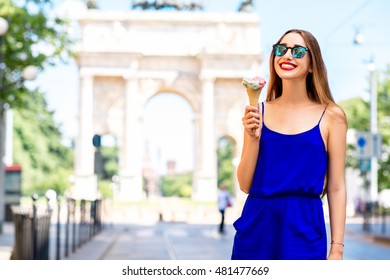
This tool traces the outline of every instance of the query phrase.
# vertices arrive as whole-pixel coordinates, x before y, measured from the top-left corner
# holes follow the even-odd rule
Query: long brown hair
[[[330,89],[327,76],[327,72],[325,64],[322,58],[320,47],[315,37],[308,31],[297,29],[291,29],[284,33],[276,43],[280,43],[284,36],[290,33],[299,33],[303,38],[309,51],[311,67],[312,67],[312,72],[308,73],[306,80],[307,94],[310,99],[321,104],[326,105],[334,102]],[[282,94],[282,79],[277,74],[275,70],[274,63],[275,56],[272,50],[270,57],[269,63],[270,67],[270,78],[266,101],[270,101],[281,96]]]
[[[310,57],[312,72],[309,72],[306,78],[306,83],[307,93],[310,100],[314,101],[326,106],[331,103],[335,104],[329,85],[326,67],[322,57],[320,47],[315,37],[308,31],[297,29],[291,29],[284,33],[276,43],[280,43],[284,36],[290,33],[297,33],[301,35],[305,42],[306,46],[309,50],[308,53]],[[272,50],[269,61],[270,69],[270,78],[266,101],[270,101],[279,97],[282,95],[282,79],[277,74],[275,70],[274,63],[275,56]],[[327,173],[324,179],[324,184],[323,191],[321,195],[322,199],[327,193]]]

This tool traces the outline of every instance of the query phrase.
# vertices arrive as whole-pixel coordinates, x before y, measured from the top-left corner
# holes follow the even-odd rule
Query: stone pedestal
[[[98,196],[98,180],[96,175],[91,175],[89,176],[76,176],[75,179],[75,183],[70,195],[74,198],[77,199],[95,200]]]

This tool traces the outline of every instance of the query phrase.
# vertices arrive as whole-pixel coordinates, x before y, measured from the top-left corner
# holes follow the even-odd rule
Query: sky
[[[332,0],[322,1],[302,0],[298,1],[284,0],[254,0],[255,7],[253,12],[260,16],[261,46],[264,56],[268,57],[272,45],[286,31],[293,28],[305,29],[311,32],[319,41],[326,66],[331,89],[336,102],[358,96],[369,101],[369,62],[373,57],[375,66],[379,73],[379,78],[390,62],[390,29],[390,0]],[[78,105],[78,76],[76,63],[71,61],[68,65],[60,65],[48,68],[40,74],[35,82],[46,94],[49,108],[55,111],[55,119],[61,128],[65,143],[76,136],[77,130],[77,124],[76,120]],[[203,3],[206,11],[219,12],[235,12],[241,0],[205,0]],[[96,0],[100,10],[128,10],[133,0]],[[164,111],[164,103],[183,102],[169,95],[149,103],[146,109],[161,115]],[[180,124],[182,131],[189,131],[191,120],[191,112],[187,111],[186,116],[187,124]],[[364,43],[360,45],[354,45],[353,40],[358,31],[364,36]],[[261,68],[263,75],[267,80],[268,74],[267,58]],[[159,135],[161,141],[158,145],[164,146],[168,139],[164,140],[163,135]],[[55,0],[56,7],[60,7],[66,0]],[[162,114],[167,117],[163,120],[169,123],[169,114]],[[186,166],[191,165],[191,155]],[[167,146],[163,151],[168,151]],[[181,133],[189,137],[187,133]]]

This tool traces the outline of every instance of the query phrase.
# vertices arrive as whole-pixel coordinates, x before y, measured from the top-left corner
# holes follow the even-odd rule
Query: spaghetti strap
[[[319,120],[318,125],[319,125],[324,115],[328,105],[328,103],[325,107],[325,108]]]
[[[260,103],[262,104],[262,123],[264,123],[264,102]]]

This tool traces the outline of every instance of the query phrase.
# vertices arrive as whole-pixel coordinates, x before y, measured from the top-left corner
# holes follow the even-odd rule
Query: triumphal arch
[[[261,74],[260,69],[261,57],[260,26],[258,16],[251,13],[220,13],[184,11],[147,11],[105,12],[97,10],[89,10],[79,21],[81,36],[77,59],[80,79],[79,108],[79,130],[76,142],[75,183],[75,195],[89,197],[96,194],[96,176],[94,172],[94,147],[91,142],[94,135],[112,134],[116,137],[119,150],[119,170],[120,198],[124,200],[139,200],[143,197],[142,188],[142,166],[144,149],[143,130],[143,109],[150,98],[161,92],[175,93],[185,98],[191,106],[194,113],[195,145],[195,160],[193,174],[193,200],[215,200],[217,185],[217,164],[216,149],[218,138],[228,137],[236,143],[236,156],[240,157],[243,131],[241,122],[244,106],[248,103],[244,88],[240,85],[242,78]]]

